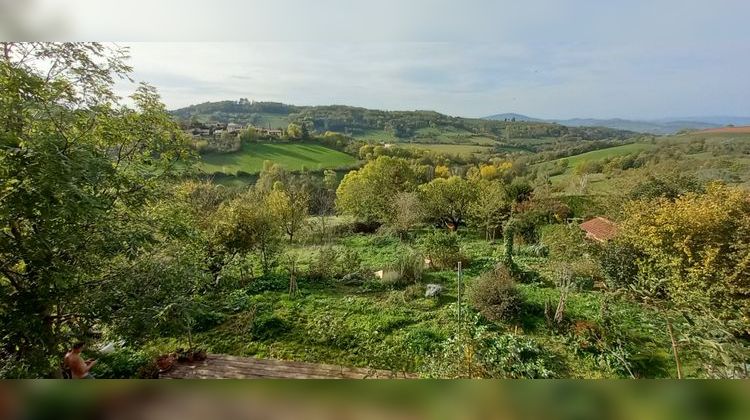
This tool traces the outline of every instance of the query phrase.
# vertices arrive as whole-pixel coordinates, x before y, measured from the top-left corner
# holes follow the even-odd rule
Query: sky
[[[453,115],[477,117],[513,111],[540,118],[611,117],[648,119],[712,115],[750,116],[750,0],[639,0],[621,1],[569,0],[483,1],[411,0],[349,1],[341,0],[211,1],[176,0],[144,1],[73,0],[62,3],[52,0],[36,0],[12,20],[23,24],[21,29],[43,28],[64,39],[115,41],[130,48],[135,79],[156,85],[169,109],[201,102],[244,98],[307,105],[343,104],[391,110],[429,109]],[[134,86],[119,83],[118,92],[126,95]]]

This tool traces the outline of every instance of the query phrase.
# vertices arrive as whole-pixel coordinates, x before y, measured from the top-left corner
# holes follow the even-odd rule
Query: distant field
[[[741,126],[737,127],[724,127],[711,129],[701,130],[700,133],[731,133],[750,134],[750,126]]]
[[[573,168],[586,161],[594,161],[612,157],[627,155],[629,154],[652,149],[657,146],[652,144],[642,143],[632,143],[634,144],[629,144],[602,149],[584,153],[564,158],[558,160],[564,159],[568,161],[568,167]]]
[[[240,171],[251,173],[257,173],[262,169],[264,161],[268,160],[277,163],[290,170],[299,170],[304,167],[315,170],[320,169],[334,168],[353,165],[357,162],[352,156],[319,145],[294,143],[290,144],[250,143],[244,145],[241,151],[227,154],[205,154],[199,166],[204,172],[211,173],[219,172],[232,175]]]
[[[490,151],[492,147],[469,144],[433,144],[411,143],[402,143],[397,146],[412,149],[428,150],[444,154],[466,156],[476,153],[480,153]]]
[[[266,128],[270,127],[273,128],[282,128],[286,129],[289,124],[289,120],[288,116],[282,114],[260,113],[261,120],[254,125]]]
[[[410,142],[414,141],[426,144],[455,144],[492,145],[496,143],[496,139],[488,136],[477,134],[464,130],[452,128],[426,128],[418,129],[413,138],[398,138],[387,132],[382,130],[368,130],[352,135],[356,139],[372,143],[395,143]]]

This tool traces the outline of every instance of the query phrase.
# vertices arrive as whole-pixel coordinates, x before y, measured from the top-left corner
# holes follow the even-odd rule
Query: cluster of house
[[[203,124],[199,127],[196,127],[185,130],[186,133],[195,137],[207,137],[209,138],[218,137],[225,133],[239,135],[242,130],[249,128],[253,128],[258,135],[266,137],[282,137],[284,133],[282,129],[277,129],[258,127],[251,124],[244,125],[235,123],[210,123],[208,124]]]

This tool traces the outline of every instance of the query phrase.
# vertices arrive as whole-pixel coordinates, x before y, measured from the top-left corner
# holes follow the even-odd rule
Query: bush
[[[97,355],[97,363],[92,370],[92,374],[96,377],[100,378],[119,379],[128,379],[140,377],[139,372],[148,370],[146,368],[152,361],[150,357],[141,351],[137,351],[127,348],[123,348],[111,353]]]
[[[432,260],[433,266],[445,269],[454,269],[459,261],[464,261],[465,259],[460,250],[459,238],[457,234],[453,233],[449,233],[442,230],[435,230],[420,238],[419,244],[425,255]]]
[[[422,367],[421,371],[424,376],[436,378],[549,378],[554,376],[549,358],[545,356],[543,349],[531,338],[509,334],[498,334],[485,325],[481,325],[475,316],[466,327],[464,335],[454,336],[440,344],[437,349]]]
[[[290,330],[290,327],[284,319],[272,314],[262,314],[255,317],[251,330],[253,339],[258,340],[266,340],[281,336]]]
[[[424,266],[424,258],[420,253],[409,250],[398,254],[395,262],[391,264],[389,271],[397,272],[399,277],[398,281],[400,284],[415,283],[419,283],[422,277]]]
[[[482,314],[485,318],[491,321],[497,322],[517,315],[520,307],[521,299],[512,275],[506,267],[499,266],[494,269],[484,273],[477,278],[469,285],[467,296],[472,307]]]
[[[336,279],[358,277],[364,277],[361,257],[356,250],[347,248],[340,251],[331,246],[327,246],[320,249],[316,259],[311,262],[307,275],[310,280],[322,281]]]
[[[599,262],[603,275],[608,286],[612,288],[625,288],[634,283],[638,274],[638,268],[636,261],[642,256],[641,252],[631,245],[614,240],[607,243],[599,254]]]
[[[567,261],[581,257],[585,254],[590,252],[591,245],[585,238],[584,232],[576,225],[570,225],[556,224],[545,226],[541,229],[541,243],[549,249],[549,256],[553,259]]]

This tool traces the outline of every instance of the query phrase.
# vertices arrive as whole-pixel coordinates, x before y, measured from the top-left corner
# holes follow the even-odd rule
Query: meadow
[[[315,144],[299,143],[276,144],[272,143],[245,143],[240,152],[228,153],[213,153],[204,155],[198,167],[205,173],[221,173],[235,176],[239,171],[251,174],[261,172],[264,161],[271,161],[280,165],[288,170],[295,171],[305,168],[312,170],[329,169],[352,166],[358,162],[353,157],[341,152]]]
[[[447,155],[467,157],[473,154],[487,152],[491,150],[491,148],[487,146],[468,144],[452,144],[408,143],[402,143],[397,146],[411,149],[428,150],[434,152]]]

